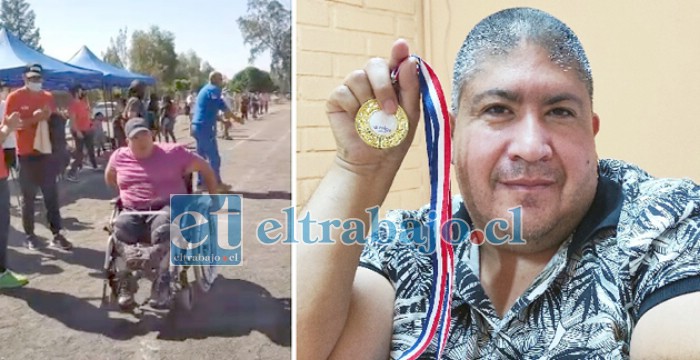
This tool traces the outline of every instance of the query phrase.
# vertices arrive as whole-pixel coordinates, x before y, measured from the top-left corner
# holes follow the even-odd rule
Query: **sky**
[[[101,0],[27,0],[36,16],[35,24],[40,30],[40,42],[45,54],[66,62],[84,45],[101,58],[110,43],[110,38],[116,38],[120,29],[126,27],[128,31],[128,45],[134,30],[147,30],[153,25],[173,33],[175,37],[175,53],[186,52],[191,49],[201,58],[229,78],[248,65],[249,47],[245,46],[236,19],[247,12],[247,0],[119,0],[115,1]],[[270,55],[266,52],[258,57],[252,65],[269,72]],[[286,8],[291,9],[291,0],[279,0]]]

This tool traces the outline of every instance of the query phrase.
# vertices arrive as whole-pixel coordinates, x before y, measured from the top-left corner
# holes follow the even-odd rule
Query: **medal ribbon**
[[[451,314],[450,315],[454,269],[454,257],[451,239],[451,229],[440,230],[444,224],[448,224],[452,214],[450,183],[451,145],[451,135],[448,110],[443,91],[437,76],[429,65],[418,56],[412,55],[418,61],[417,70],[420,82],[420,90],[423,106],[430,178],[430,212],[438,216],[431,217],[429,241],[434,252],[430,253],[433,271],[427,316],[420,334],[415,344],[401,355],[400,359],[416,359],[424,353],[433,340],[437,338],[437,359],[441,358],[449,334]]]

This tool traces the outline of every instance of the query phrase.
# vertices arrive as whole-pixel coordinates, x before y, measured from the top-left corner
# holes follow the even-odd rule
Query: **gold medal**
[[[397,112],[393,115],[387,114],[381,110],[379,103],[376,99],[371,99],[363,104],[356,115],[355,122],[356,129],[361,139],[367,144],[375,148],[382,149],[386,149],[396,147],[406,138],[409,128],[408,118],[403,108],[397,105]]]

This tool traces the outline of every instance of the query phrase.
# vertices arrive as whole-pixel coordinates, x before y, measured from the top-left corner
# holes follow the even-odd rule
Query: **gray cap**
[[[133,138],[137,134],[142,131],[150,131],[149,124],[145,119],[141,118],[131,118],[125,125],[125,132],[128,138]]]

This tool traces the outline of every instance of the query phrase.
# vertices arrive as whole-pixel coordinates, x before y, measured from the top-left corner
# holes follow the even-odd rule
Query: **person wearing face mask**
[[[71,126],[71,131],[75,144],[75,149],[72,162],[68,173],[66,179],[74,182],[78,181],[77,174],[83,163],[84,151],[87,150],[89,159],[94,169],[98,169],[95,155],[93,130],[90,115],[90,108],[81,85],[74,85],[70,90],[72,98],[68,108],[68,112]]]
[[[34,142],[38,124],[43,121],[48,121],[52,112],[56,111],[54,100],[50,92],[42,90],[42,74],[43,68],[38,63],[26,67],[23,78],[26,85],[10,93],[7,97],[3,119],[3,124],[7,124],[8,116],[14,113],[19,113],[20,121],[16,134],[17,138],[17,150],[20,167],[19,180],[23,199],[22,206],[22,223],[26,235],[25,246],[30,249],[35,250],[41,245],[34,231],[34,201],[39,187],[43,196],[49,226],[53,236],[49,246],[69,251],[73,245],[61,234],[62,228],[56,178],[56,174],[53,173],[55,166],[51,166],[52,156],[35,150]]]

